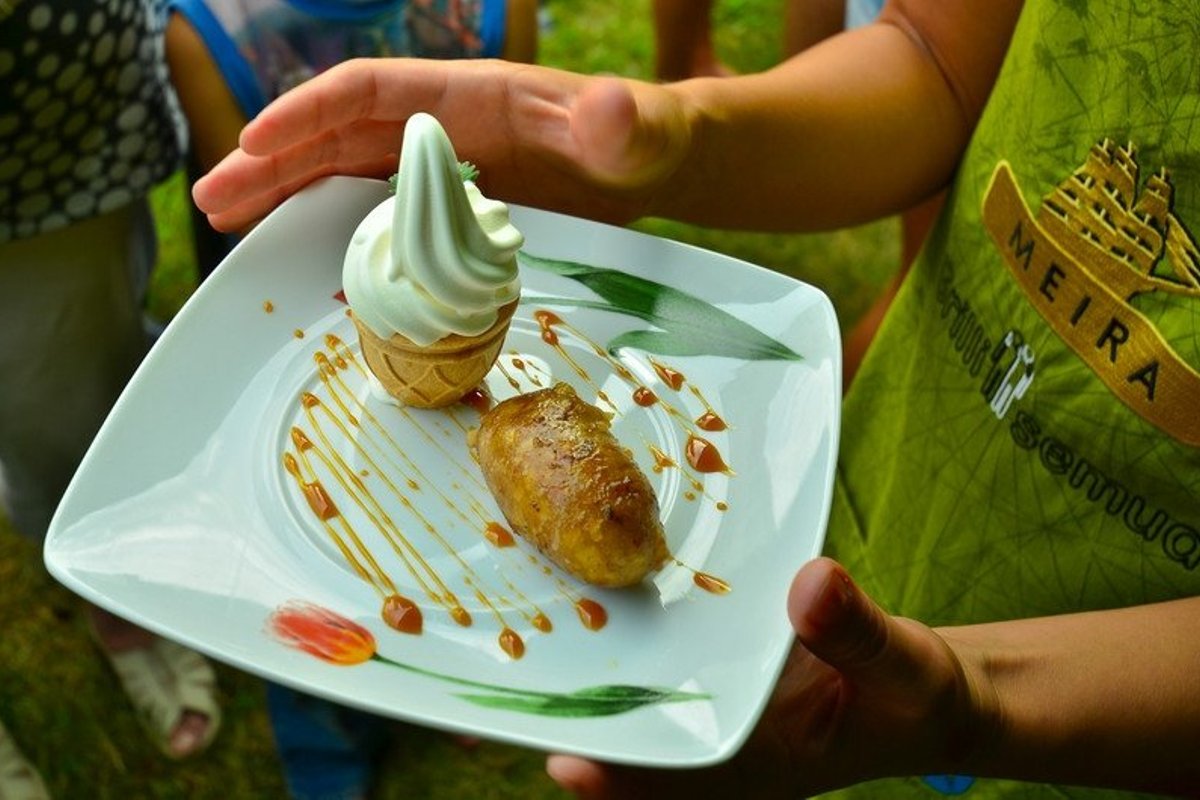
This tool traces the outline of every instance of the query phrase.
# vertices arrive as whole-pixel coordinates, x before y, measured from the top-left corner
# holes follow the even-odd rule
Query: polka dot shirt
[[[163,52],[162,17],[154,9],[155,0],[9,0],[0,3],[0,243],[40,235],[121,207],[140,196],[177,168],[185,136],[183,122],[168,82]]]

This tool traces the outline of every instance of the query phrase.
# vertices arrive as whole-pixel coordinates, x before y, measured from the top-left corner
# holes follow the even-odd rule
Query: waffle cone
[[[481,382],[494,363],[502,346],[518,301],[514,300],[499,309],[496,323],[482,334],[475,336],[450,335],[429,345],[422,346],[397,333],[386,339],[380,337],[354,317],[363,357],[368,367],[390,395],[406,405],[423,408],[443,407],[456,402]]]

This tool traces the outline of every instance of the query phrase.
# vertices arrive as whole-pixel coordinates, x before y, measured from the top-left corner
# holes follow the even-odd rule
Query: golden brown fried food
[[[622,587],[638,583],[669,557],[652,485],[610,431],[609,418],[597,408],[581,400],[569,385],[560,383],[551,388],[513,397],[499,404],[484,415],[474,440],[475,454],[486,481],[512,528],[556,563],[587,583],[608,587]]]

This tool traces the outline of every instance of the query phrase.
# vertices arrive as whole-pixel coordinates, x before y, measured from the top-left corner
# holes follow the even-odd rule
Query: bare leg
[[[711,18],[712,0],[655,0],[653,9],[655,30],[656,58],[655,75],[658,80],[669,81],[704,76],[723,76],[733,74],[732,70],[717,59],[711,36]]]
[[[120,653],[148,647],[155,641],[155,635],[98,607],[89,605],[88,610],[93,628],[100,646],[110,653]],[[205,715],[189,710],[184,712],[169,737],[168,748],[175,757],[183,757],[193,754],[203,743],[211,721]]]
[[[537,0],[507,0],[505,41],[502,57],[506,60],[525,63],[536,63],[538,43]]]

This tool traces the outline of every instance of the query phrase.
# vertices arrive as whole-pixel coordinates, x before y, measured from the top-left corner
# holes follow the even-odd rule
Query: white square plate
[[[575,581],[522,541],[504,548],[488,538],[489,523],[503,521],[465,446],[480,413],[469,402],[443,411],[402,410],[371,395],[340,289],[341,256],[358,221],[387,194],[386,183],[331,177],[291,198],[244,240],[179,313],[133,378],[90,449],[55,516],[45,546],[45,563],[60,582],[102,607],[229,664],[297,689],[399,719],[612,762],[698,767],[735,753],[760,715],[792,641],[784,600],[794,570],[820,552],[830,504],[838,438],[841,368],[838,326],[828,298],[810,286],[736,260],[652,236],[527,208],[513,207],[512,220],[527,236],[521,262],[523,300],[484,392],[494,401],[562,380],[613,416],[613,431],[652,480],[675,562],[642,587],[603,591]],[[421,612],[421,633],[402,633],[384,619],[391,594],[405,598]],[[579,611],[590,602],[607,612],[602,628]]]

